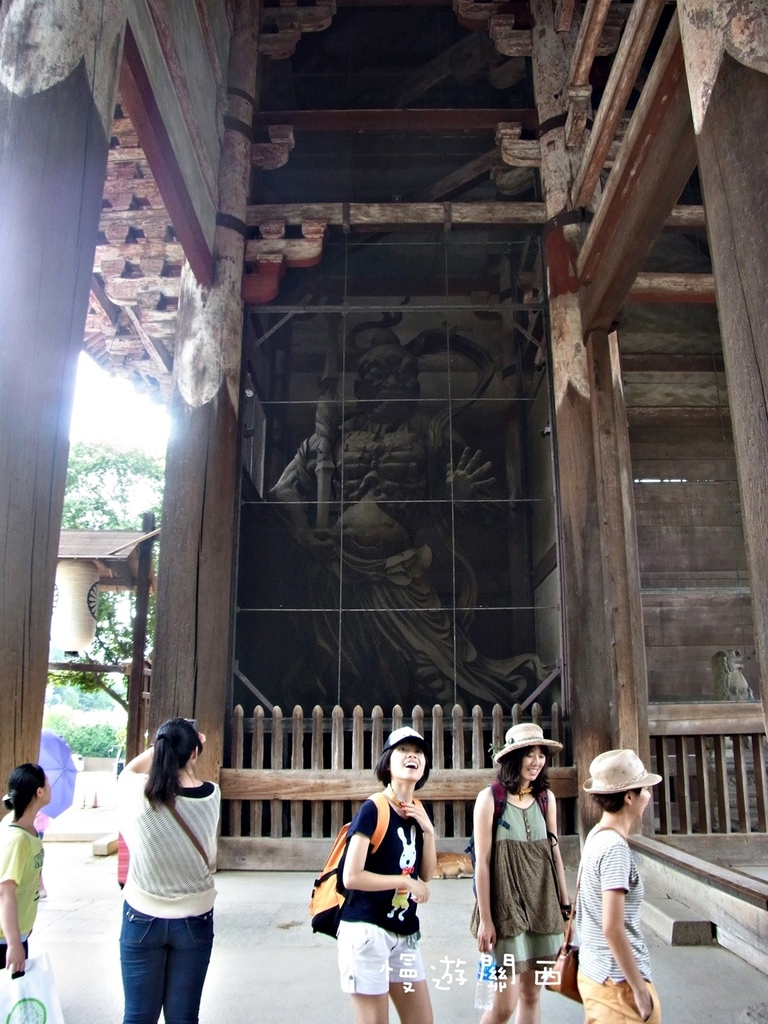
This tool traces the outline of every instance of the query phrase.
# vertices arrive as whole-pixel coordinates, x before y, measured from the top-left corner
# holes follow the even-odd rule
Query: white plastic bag
[[[0,971],[0,1020],[5,1024],[64,1024],[63,1017],[50,964],[46,952],[35,957],[26,959],[25,975],[13,980],[9,971],[5,970]]]

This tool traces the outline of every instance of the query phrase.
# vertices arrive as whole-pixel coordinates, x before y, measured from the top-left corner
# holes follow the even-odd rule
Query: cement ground
[[[334,940],[311,933],[306,909],[313,879],[310,874],[221,872],[217,876],[216,939],[201,1009],[202,1024],[276,1024],[291,1021],[325,1024],[352,1021],[350,1002],[339,990]],[[41,903],[30,952],[46,950],[51,958],[67,1024],[120,1024],[122,1001],[118,948],[121,896],[116,880],[116,857],[93,858],[91,842],[56,841],[77,835],[96,834],[114,829],[110,787],[105,779],[94,809],[91,780],[83,780],[74,808],[55,822],[46,838],[45,882],[49,897]],[[648,940],[666,1024],[768,1022],[768,977],[720,947],[670,947],[651,935]],[[473,1007],[476,954],[468,926],[473,901],[471,880],[440,880],[432,883],[432,898],[422,911],[423,951],[437,1024],[471,1024],[481,1017]],[[542,1024],[582,1024],[582,1007],[546,991],[542,1003]]]

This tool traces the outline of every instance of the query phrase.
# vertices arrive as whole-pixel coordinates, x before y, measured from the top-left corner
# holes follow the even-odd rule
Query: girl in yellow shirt
[[[38,764],[26,763],[14,769],[9,778],[7,795],[3,798],[4,806],[13,813],[7,815],[0,824],[0,968],[4,967],[14,973],[24,972],[27,952],[27,939],[35,920],[39,895],[39,883],[43,861],[43,848],[34,826],[35,815],[52,799],[50,785],[42,768]]]

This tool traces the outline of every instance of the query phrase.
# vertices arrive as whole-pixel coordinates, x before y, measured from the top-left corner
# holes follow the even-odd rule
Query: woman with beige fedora
[[[497,983],[491,1007],[485,1011],[480,1024],[504,1024],[517,1009],[516,1024],[539,1024],[541,984],[535,980],[543,962],[554,961],[563,939],[563,921],[570,913],[566,879],[557,840],[556,801],[548,786],[546,766],[549,752],[562,749],[560,742],[545,739],[540,726],[522,722],[507,731],[505,746],[493,756],[498,768],[498,780],[479,794],[474,809],[475,871],[477,902],[472,921],[472,932],[476,935],[479,952],[493,955]]]
[[[591,762],[589,778],[583,787],[602,811],[601,819],[588,836],[583,849],[579,873],[576,919],[580,945],[578,983],[585,1010],[585,1024],[635,1024],[639,1021],[661,1024],[661,1012],[658,995],[652,981],[649,953],[640,926],[643,888],[628,841],[629,834],[639,822],[651,799],[650,787],[660,782],[661,776],[648,772],[634,750],[625,749],[603,752]]]

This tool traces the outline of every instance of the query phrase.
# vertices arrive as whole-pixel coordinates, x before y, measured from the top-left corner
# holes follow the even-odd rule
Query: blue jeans
[[[166,1024],[198,1024],[199,1007],[213,942],[213,910],[201,916],[177,919],[155,918],[140,913],[124,902],[120,946],[121,966],[125,1003],[124,1024],[157,1024],[162,1008]]]

